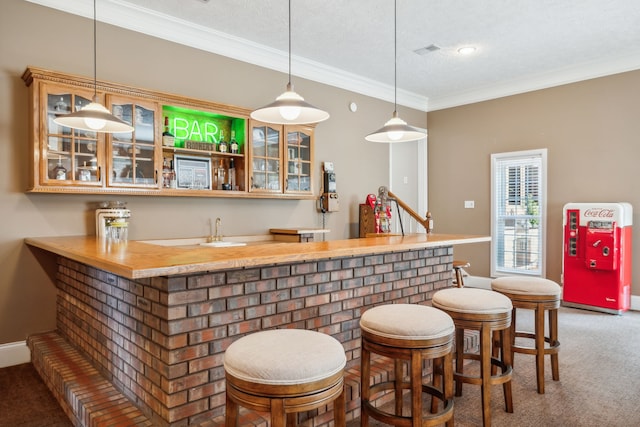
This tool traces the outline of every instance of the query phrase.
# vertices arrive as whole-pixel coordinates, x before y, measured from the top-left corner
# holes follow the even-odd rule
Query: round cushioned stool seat
[[[238,410],[240,406],[258,411],[271,413],[271,426],[278,427],[295,424],[295,413],[319,408],[334,401],[334,424],[339,427],[344,427],[346,415],[343,372],[346,364],[346,358],[344,349],[340,342],[328,335],[314,331],[295,329],[279,329],[258,332],[243,337],[232,343],[227,349],[224,356],[224,366],[226,377],[226,427],[238,426]]]
[[[333,376],[344,368],[346,361],[344,349],[340,343],[332,337],[322,333],[307,330],[289,329],[263,331],[246,336],[231,344],[225,352],[224,361],[224,367],[226,372],[241,380],[262,384],[299,384],[311,382]]]
[[[561,290],[560,286],[553,281],[547,279],[534,277],[501,277],[492,280],[491,286],[493,291],[503,292],[511,294],[538,295],[548,295],[556,297],[560,296]]]
[[[453,426],[453,383],[452,346],[455,327],[452,318],[442,311],[432,307],[414,304],[389,304],[374,307],[365,311],[361,317],[360,324],[362,335],[361,381],[361,426],[368,427],[370,417],[391,425],[419,425],[424,427],[444,424]],[[371,353],[392,359],[394,363],[394,378],[371,386]],[[394,391],[395,412],[391,413],[374,404],[376,396],[389,391]],[[433,384],[423,384],[423,364],[424,360],[433,360]],[[410,390],[411,400],[411,409],[410,416],[403,416],[403,390]],[[432,400],[430,412],[423,410],[422,393],[430,395]],[[403,371],[405,361],[409,363],[406,377]]]
[[[451,317],[442,311],[427,306],[408,304],[391,304],[371,308],[362,315],[360,322],[360,326],[362,330],[379,336],[401,340],[420,340],[444,337],[452,334],[455,328]]]
[[[512,304],[510,299],[499,293],[483,289],[471,288],[450,288],[441,290],[435,293],[433,297],[433,305],[438,308],[448,311],[462,313],[485,314],[497,314],[512,310]]]

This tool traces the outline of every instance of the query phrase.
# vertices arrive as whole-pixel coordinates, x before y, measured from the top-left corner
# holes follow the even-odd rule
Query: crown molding
[[[118,0],[102,0],[96,17],[98,21],[209,52],[280,72],[288,73],[288,53],[186,21]],[[395,95],[393,86],[370,79],[313,61],[300,56],[292,55],[292,59],[295,63],[295,76],[393,103]],[[60,11],[93,19],[93,6],[85,0],[24,0],[28,2],[52,8]],[[421,111],[428,111],[428,98],[398,88],[398,104]]]
[[[632,51],[623,57],[608,57],[604,56],[595,61],[575,64],[562,70],[555,70],[542,74],[525,76],[519,79],[509,81],[447,96],[440,98],[430,97],[428,111],[434,111],[525,93],[597,78],[640,69],[640,51]]]

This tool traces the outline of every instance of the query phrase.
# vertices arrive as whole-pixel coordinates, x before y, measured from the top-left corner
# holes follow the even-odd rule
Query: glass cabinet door
[[[312,132],[310,128],[302,127],[286,127],[286,169],[285,192],[301,192],[312,193],[311,177],[312,161],[311,139]]]
[[[160,182],[157,178],[159,169],[156,163],[159,151],[156,147],[156,116],[157,106],[153,103],[147,103],[112,97],[110,101],[112,113],[126,122],[134,125],[134,131],[129,133],[115,133],[110,135],[107,151],[109,176],[107,180],[108,186],[141,187],[158,187]]]
[[[252,132],[251,144],[250,185],[250,191],[282,192],[282,182],[280,166],[281,158],[281,127],[277,126],[262,124],[252,124],[251,128]]]
[[[45,95],[41,98],[46,101],[43,127],[44,131],[44,141],[42,145],[41,180],[43,184],[58,185],[78,185],[99,186],[103,184],[100,169],[102,148],[102,141],[96,132],[74,129],[56,124],[54,120],[57,116],[77,111],[92,101],[92,92],[72,91],[65,87],[49,86]]]

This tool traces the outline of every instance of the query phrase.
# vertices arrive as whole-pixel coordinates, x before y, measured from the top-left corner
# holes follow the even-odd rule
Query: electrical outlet
[[[468,200],[464,201],[464,208],[469,209],[473,209],[475,206],[475,202],[472,200]]]

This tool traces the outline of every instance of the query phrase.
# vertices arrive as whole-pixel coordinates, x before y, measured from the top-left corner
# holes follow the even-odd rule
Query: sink
[[[200,246],[215,247],[227,247],[242,246],[246,246],[247,242],[242,242],[220,241],[214,241],[212,242],[203,242],[199,243]]]
[[[226,236],[222,238],[225,240],[208,242],[206,237],[188,238],[174,238],[168,239],[142,240],[138,242],[149,244],[168,247],[177,247],[193,249],[200,247],[219,247],[217,248],[244,246],[249,244],[253,245],[258,244],[272,243],[274,241],[272,235],[257,235],[253,236]]]

